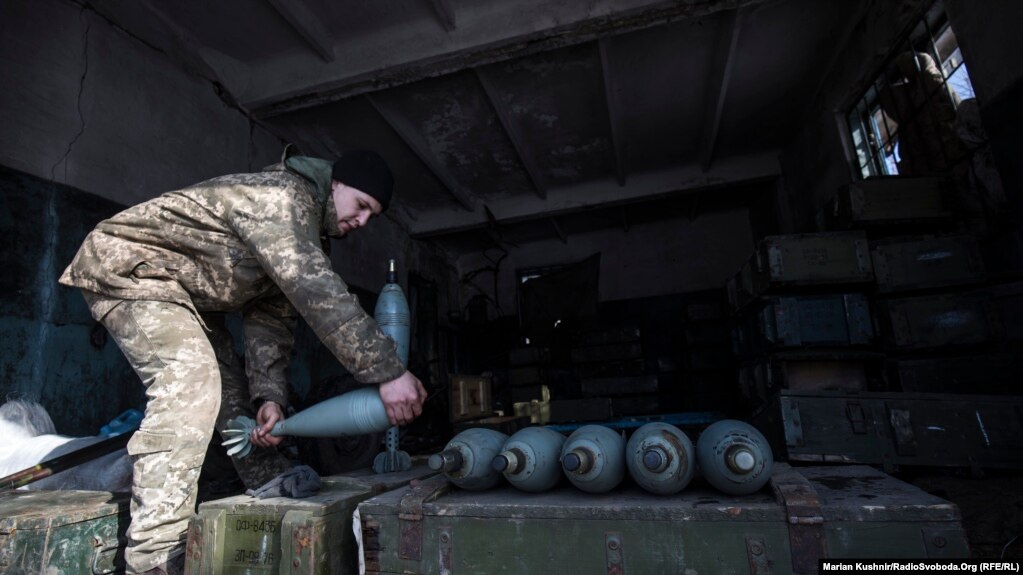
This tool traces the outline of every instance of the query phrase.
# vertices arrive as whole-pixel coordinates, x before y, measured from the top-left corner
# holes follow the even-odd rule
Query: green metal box
[[[11,575],[105,574],[123,572],[124,535],[129,522],[129,495],[125,493],[74,491],[13,491],[0,494],[0,573]]]
[[[872,248],[872,259],[878,291],[884,293],[980,283],[985,280],[985,270],[979,246],[975,238],[967,234],[937,237],[920,237],[898,238],[874,242]]]
[[[523,575],[577,574],[650,575],[710,573],[802,574],[816,572],[818,559],[859,557],[914,558],[966,557],[969,553],[957,506],[866,466],[792,467],[777,463],[769,486],[749,496],[727,496],[699,482],[671,498],[648,494],[629,484],[602,495],[587,494],[566,485],[544,493],[529,494],[504,486],[483,493],[453,489],[441,475],[414,487],[389,492],[359,504],[361,545],[367,575],[490,575],[500,573]]]
[[[278,498],[259,499],[242,495],[201,503],[197,516],[189,524],[186,568],[191,575],[251,575],[294,574],[343,575],[358,573],[358,561],[352,530],[352,516],[358,503],[374,495],[406,485],[411,481],[432,475],[432,471],[420,464],[408,471],[377,475],[368,470],[323,478],[323,488],[318,494],[304,499]]]
[[[782,391],[753,421],[769,440],[776,457],[792,461],[861,463],[885,466],[889,469],[896,465],[974,468],[1023,468],[1023,399],[1003,396],[961,395],[881,392],[850,394],[819,392]]]

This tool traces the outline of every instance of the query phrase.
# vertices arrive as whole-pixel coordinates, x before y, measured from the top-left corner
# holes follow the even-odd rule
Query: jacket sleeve
[[[253,253],[263,268],[323,343],[361,384],[382,383],[399,377],[406,370],[397,355],[395,343],[379,330],[376,323],[362,308],[341,278],[332,270],[331,263],[320,247],[319,232],[322,210],[307,192],[283,186],[254,186],[236,185],[229,196],[228,222]]]
[[[273,401],[286,408],[288,402],[287,380],[285,373],[289,364],[294,341],[294,334],[297,324],[297,312],[282,293],[276,296],[262,299],[255,302],[243,312],[243,323],[246,373],[249,384],[249,394],[252,401],[264,400]]]

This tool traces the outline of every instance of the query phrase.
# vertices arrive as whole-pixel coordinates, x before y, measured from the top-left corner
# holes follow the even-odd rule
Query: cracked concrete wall
[[[65,184],[129,206],[170,190],[225,173],[254,170],[279,158],[282,142],[260,127],[251,125],[245,115],[221,101],[208,80],[184,73],[166,56],[122,32],[94,12],[65,0],[45,0],[38,2],[5,2],[0,9],[0,82],[5,88],[0,93],[0,164],[46,179]]]

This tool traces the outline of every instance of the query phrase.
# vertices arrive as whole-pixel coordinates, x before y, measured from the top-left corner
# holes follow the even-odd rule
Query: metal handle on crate
[[[94,575],[108,575],[119,571],[117,564],[117,552],[121,546],[121,542],[117,541],[113,545],[109,545],[98,548],[95,552],[90,572]],[[113,557],[109,559],[109,567],[100,567],[101,560],[110,556],[110,552],[113,552]]]

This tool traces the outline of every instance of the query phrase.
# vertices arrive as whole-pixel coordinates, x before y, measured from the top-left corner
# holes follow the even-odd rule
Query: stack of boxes
[[[533,346],[513,349],[508,353],[510,397],[513,411],[516,416],[528,416],[532,424],[547,424],[550,420],[550,352],[548,347]]]
[[[758,427],[768,436],[777,455],[793,460],[876,463],[890,469],[897,465],[941,465],[961,467],[1020,467],[1023,463],[1023,400],[961,394],[1014,393],[1019,377],[1017,354],[1019,334],[1005,337],[1019,328],[1005,322],[1020,305],[1021,284],[989,284],[977,239],[954,228],[955,223],[943,179],[902,177],[870,179],[843,187],[818,219],[830,231],[799,236],[776,236],[763,240],[752,260],[729,284],[730,299],[741,312],[741,329],[736,330],[736,350],[748,358],[740,381]],[[794,284],[819,287],[828,282],[839,290],[798,296],[780,291]],[[842,351],[817,349],[841,344]],[[839,281],[859,284],[838,286]]]
[[[735,322],[726,308],[723,291],[719,290],[688,293],[682,307],[682,356],[681,369],[677,376],[680,380],[674,387],[682,390],[679,405],[673,406],[673,410],[690,412],[725,411],[735,403],[736,371],[731,342]]]
[[[573,335],[570,356],[576,379],[579,383],[581,399],[558,399],[551,402],[551,417],[553,422],[586,421],[599,421],[621,416],[644,414],[657,411],[657,399],[658,383],[657,376],[647,374],[643,352],[641,329],[633,327],[594,330]]]
[[[740,391],[748,407],[755,409],[763,407],[781,390],[859,392],[877,388],[882,384],[882,355],[877,351],[866,291],[873,277],[867,240],[863,232],[840,232],[766,237],[758,246],[753,255],[727,286],[729,301],[737,315],[737,325],[733,333],[733,351],[740,361]]]

